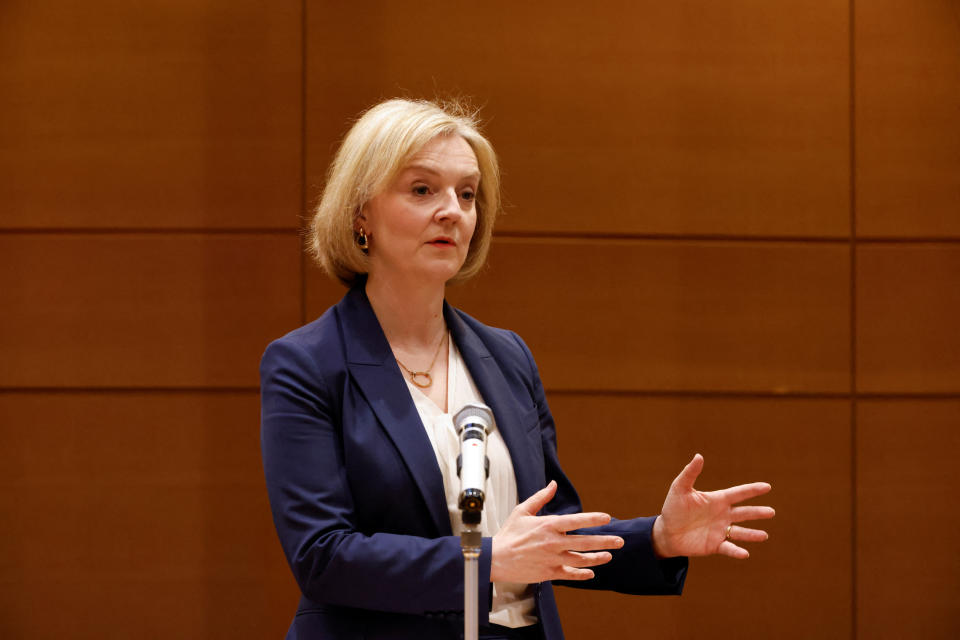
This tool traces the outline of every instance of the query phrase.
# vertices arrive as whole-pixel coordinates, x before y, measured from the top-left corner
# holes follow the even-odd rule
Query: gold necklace
[[[429,388],[432,384],[432,380],[431,371],[436,361],[446,336],[445,330],[440,341],[430,364],[426,371],[413,371],[405,365],[395,356],[396,361],[411,377],[411,382],[419,388]],[[427,379],[424,383],[418,382],[418,377]]]

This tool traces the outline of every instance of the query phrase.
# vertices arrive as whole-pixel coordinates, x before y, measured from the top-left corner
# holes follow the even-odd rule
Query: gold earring
[[[358,232],[355,233],[356,239],[357,244],[363,253],[367,254],[369,249],[368,244],[368,239],[362,226],[361,225]]]

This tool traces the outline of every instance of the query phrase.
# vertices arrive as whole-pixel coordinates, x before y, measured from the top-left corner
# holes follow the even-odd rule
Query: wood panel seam
[[[307,143],[307,55],[308,42],[307,21],[307,5],[306,0],[301,0],[301,67],[300,106],[301,110],[300,163],[300,221],[299,228],[302,233],[308,210],[307,195],[307,169],[306,165]],[[298,247],[300,272],[300,324],[306,324],[308,311],[307,304],[307,263],[302,241]]]
[[[850,242],[849,303],[850,307],[849,328],[850,351],[849,355],[850,389],[850,457],[851,461],[850,478],[851,485],[850,516],[851,528],[850,537],[851,550],[850,557],[851,639],[856,640],[858,633],[857,608],[858,604],[857,563],[857,425],[856,417],[857,411],[857,308],[856,304],[857,256],[858,239],[857,235],[856,150],[856,99],[855,0],[850,0],[849,7],[849,160],[849,176]]]

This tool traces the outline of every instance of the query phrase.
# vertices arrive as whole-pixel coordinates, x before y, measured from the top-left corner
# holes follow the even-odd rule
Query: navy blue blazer
[[[356,287],[318,319],[269,344],[261,363],[262,419],[262,455],[271,508],[279,539],[303,595],[286,638],[303,640],[418,639],[459,638],[463,623],[463,562],[459,538],[452,535],[440,470],[433,450],[395,359],[362,287]],[[445,303],[445,321],[486,404],[491,407],[513,462],[520,501],[556,479],[559,490],[543,513],[570,513],[582,511],[578,496],[558,463],[554,425],[534,360],[524,342],[513,332],[487,327]],[[622,535],[626,543],[610,563],[595,568],[595,579],[566,585],[639,594],[680,594],[686,573],[686,558],[658,560],[651,550],[652,517],[616,521],[592,531]],[[537,611],[547,640],[563,639],[551,583],[542,583],[535,588]],[[479,623],[487,623],[491,596],[490,577],[491,538],[484,538],[480,564]]]

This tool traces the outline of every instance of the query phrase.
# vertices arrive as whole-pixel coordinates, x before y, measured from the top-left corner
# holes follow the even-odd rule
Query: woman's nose
[[[459,194],[455,189],[445,191],[436,215],[440,219],[453,219],[454,221],[460,218],[463,214]]]

